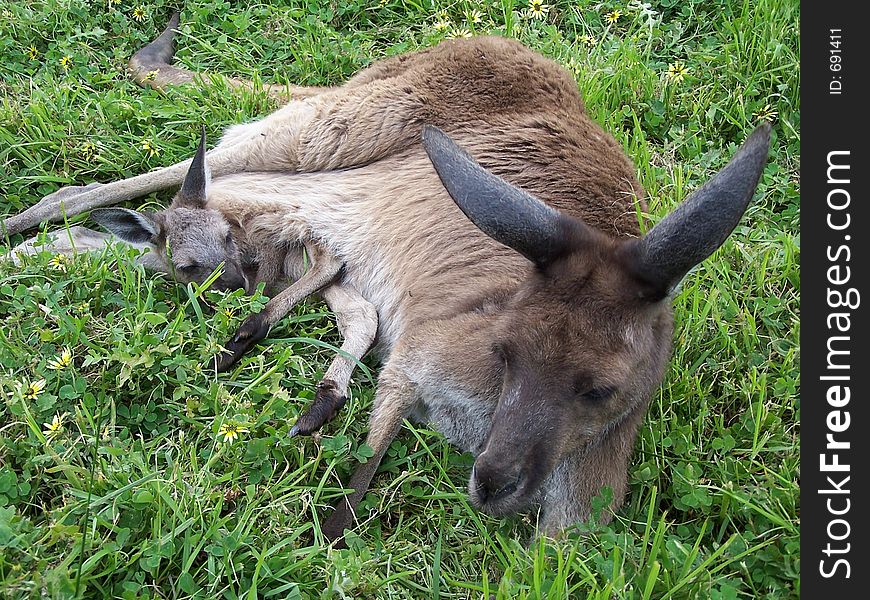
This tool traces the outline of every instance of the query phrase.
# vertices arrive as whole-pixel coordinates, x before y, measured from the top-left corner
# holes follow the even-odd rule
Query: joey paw
[[[346,403],[347,398],[332,380],[323,380],[317,387],[315,398],[312,404],[298,419],[289,432],[290,437],[298,435],[309,435],[320,429],[323,425],[332,420]]]
[[[249,317],[244,321],[235,334],[224,346],[227,350],[216,357],[216,367],[218,372],[224,372],[236,364],[247,351],[267,336],[271,326],[267,321],[265,313],[262,312]]]

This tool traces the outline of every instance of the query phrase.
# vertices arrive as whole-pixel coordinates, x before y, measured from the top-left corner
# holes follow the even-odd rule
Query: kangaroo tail
[[[168,86],[191,84],[199,81],[207,84],[211,84],[211,78],[206,74],[202,74],[172,65],[175,49],[175,38],[181,14],[174,12],[165,29],[157,38],[134,54],[129,60],[128,66],[131,77],[138,85],[163,90]],[[267,84],[262,85],[269,95],[281,100],[298,99],[315,95],[324,92],[323,88],[302,86]],[[226,77],[225,81],[234,89],[254,89],[255,85],[251,81]]]

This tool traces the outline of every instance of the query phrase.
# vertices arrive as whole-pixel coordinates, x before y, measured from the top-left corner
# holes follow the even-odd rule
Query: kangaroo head
[[[155,255],[161,269],[171,274],[182,283],[203,282],[222,264],[222,271],[214,285],[219,289],[248,288],[248,282],[243,272],[240,254],[233,237],[229,223],[219,211],[207,208],[207,189],[210,177],[206,161],[205,132],[203,128],[199,147],[179,191],[168,208],[157,212],[142,212],[121,208],[96,209],[90,214],[93,219],[120,239],[130,243],[147,245]]]
[[[502,312],[494,317],[491,345],[492,363],[503,383],[484,449],[476,458],[469,486],[471,498],[478,507],[497,515],[524,509],[535,501],[540,487],[562,461],[602,446],[631,448],[651,394],[661,382],[670,352],[672,330],[671,292],[687,272],[721,245],[737,224],[752,197],[768,154],[769,126],[761,126],[748,139],[729,164],[641,239],[621,240],[611,238],[558,211],[483,169],[440,130],[426,127],[423,144],[447,191],[467,217],[487,235],[521,253],[535,265]],[[616,481],[621,494],[626,478],[626,461],[605,457],[588,472],[590,486]]]

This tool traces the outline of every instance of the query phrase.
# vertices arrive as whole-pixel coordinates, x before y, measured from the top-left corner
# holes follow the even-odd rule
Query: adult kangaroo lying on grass
[[[684,275],[721,245],[739,221],[754,192],[767,157],[770,126],[758,127],[725,168],[640,239],[635,204],[644,200],[632,166],[617,143],[586,115],[575,81],[555,63],[508,39],[480,37],[445,42],[426,50],[379,61],[336,89],[289,89],[297,99],[258,122],[230,127],[219,145],[205,156],[213,176],[206,189],[204,209],[218,212],[230,225],[231,237],[277,248],[303,245],[315,249],[312,280],[300,279],[244,323],[219,362],[225,367],[262,338],[302,294],[327,285],[346,285],[375,307],[378,317],[377,347],[383,360],[367,441],[376,454],[349,479],[350,494],[339,503],[322,528],[329,539],[340,538],[404,417],[431,423],[458,447],[476,456],[468,487],[473,504],[495,515],[539,508],[539,530],[551,534],[589,515],[591,500],[605,485],[613,490],[612,512],[622,503],[636,431],[667,365],[673,328],[671,294]],[[182,183],[190,161],[64,197],[67,212],[79,212]],[[193,74],[170,66],[171,28],[130,62],[137,76],[156,70],[153,86],[189,81]],[[57,197],[51,196],[5,225],[15,232],[61,214]]]

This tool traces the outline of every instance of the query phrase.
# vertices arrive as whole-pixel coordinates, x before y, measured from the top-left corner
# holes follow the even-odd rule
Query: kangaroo
[[[19,264],[21,255],[34,254],[43,250],[69,255],[89,251],[103,251],[109,243],[118,240],[145,252],[137,256],[137,261],[147,269],[170,274],[181,283],[202,282],[219,268],[219,275],[212,285],[216,289],[244,289],[250,292],[261,282],[266,283],[266,293],[282,292],[292,280],[298,291],[292,304],[324,287],[324,283],[333,277],[338,269],[315,244],[299,245],[275,245],[248,237],[232,223],[232,214],[225,215],[207,205],[206,191],[209,177],[205,160],[205,133],[203,129],[199,147],[181,187],[168,208],[154,213],[143,213],[123,208],[94,209],[90,217],[115,235],[111,235],[76,226],[50,234],[44,245],[36,237],[20,244],[11,251],[12,260]],[[350,381],[355,366],[372,345],[377,330],[377,317],[374,307],[348,285],[337,282],[325,287],[320,294],[333,312],[344,341],[340,350],[317,387],[313,403],[297,420],[290,431],[290,436],[311,434],[334,417],[347,401]],[[241,355],[221,355],[216,366],[220,372],[227,370]],[[312,259],[315,267],[306,271],[306,263]],[[92,184],[83,189],[91,189],[100,184]],[[69,193],[69,187],[60,194]]]
[[[378,61],[339,87],[316,91],[306,88],[285,106],[258,122],[230,127],[217,147],[204,157],[212,173],[205,205],[233,218],[245,235],[289,245],[314,245],[325,274],[315,283],[348,285],[377,309],[376,348],[382,360],[366,441],[375,455],[355,470],[346,486],[349,490],[320,528],[328,540],[340,540],[405,417],[434,425],[452,444],[476,456],[467,488],[473,505],[495,516],[537,510],[537,531],[550,536],[590,516],[592,498],[609,486],[613,500],[601,519],[606,522],[623,502],[632,448],[652,392],[660,385],[670,354],[673,326],[671,300],[682,277],[725,242],[751,200],[767,158],[771,128],[760,125],[719,173],[641,238],[635,205],[645,210],[642,189],[621,147],[588,116],[574,81],[560,66],[514,41],[493,36],[446,41],[426,50]],[[63,201],[67,211],[79,212],[180,183],[190,161],[74,194]],[[229,363],[266,335],[305,287],[292,285],[244,322],[227,346]],[[193,75],[168,67],[172,35],[163,34],[152,48],[131,63],[149,71],[167,69],[170,84]],[[52,195],[5,224],[12,232],[59,215],[60,201]]]

